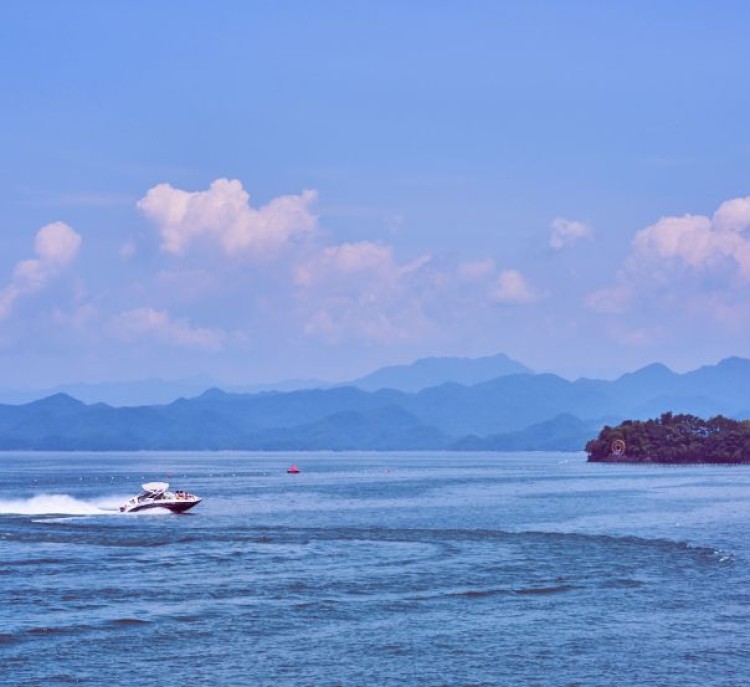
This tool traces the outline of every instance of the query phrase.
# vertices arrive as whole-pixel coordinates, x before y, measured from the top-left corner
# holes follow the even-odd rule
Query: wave
[[[117,512],[117,505],[126,499],[122,498],[116,501],[111,498],[88,501],[78,499],[66,494],[40,494],[27,499],[13,500],[0,500],[0,514],[7,515],[44,515],[48,514],[71,515],[105,515]]]
[[[576,586],[567,584],[561,584],[559,585],[540,587],[526,587],[515,589],[515,594],[520,595],[548,595],[564,593],[578,589]]]

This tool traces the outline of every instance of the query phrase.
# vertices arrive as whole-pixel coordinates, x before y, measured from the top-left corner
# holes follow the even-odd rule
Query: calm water
[[[750,467],[668,468],[585,464],[582,454],[212,454],[0,454],[0,684],[5,685],[321,685],[746,685],[750,672]],[[122,515],[110,510],[138,490],[142,481],[165,480],[206,498],[189,515]],[[284,472],[293,461],[303,469],[296,477]]]

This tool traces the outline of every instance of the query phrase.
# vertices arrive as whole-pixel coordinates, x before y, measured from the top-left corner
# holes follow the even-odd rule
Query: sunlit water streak
[[[4,685],[162,685],[168,682],[231,685],[744,685],[750,670],[750,544],[750,469],[741,466],[668,468],[586,464],[580,454],[320,454],[270,455],[214,454],[7,454],[0,457],[0,681]],[[188,515],[118,514],[116,506],[147,481],[165,479],[206,499]],[[300,476],[284,473],[292,461],[303,467]]]

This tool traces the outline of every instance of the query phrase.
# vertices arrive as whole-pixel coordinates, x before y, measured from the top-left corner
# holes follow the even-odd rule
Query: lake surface
[[[443,685],[603,685],[746,686],[750,672],[750,466],[675,467],[586,464],[583,454],[545,453],[485,454],[61,454],[44,454],[0,454],[0,684],[9,686],[94,685]],[[206,500],[188,514],[118,514],[115,506],[155,479],[198,494]],[[290,463],[299,464],[301,475],[286,475]]]

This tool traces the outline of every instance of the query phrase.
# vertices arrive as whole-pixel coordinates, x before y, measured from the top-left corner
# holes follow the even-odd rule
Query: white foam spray
[[[66,494],[39,494],[28,499],[20,500],[0,500],[0,514],[40,515],[49,514],[80,515],[103,515],[117,512],[117,506],[125,500],[125,498],[109,498],[92,501],[83,501]]]

